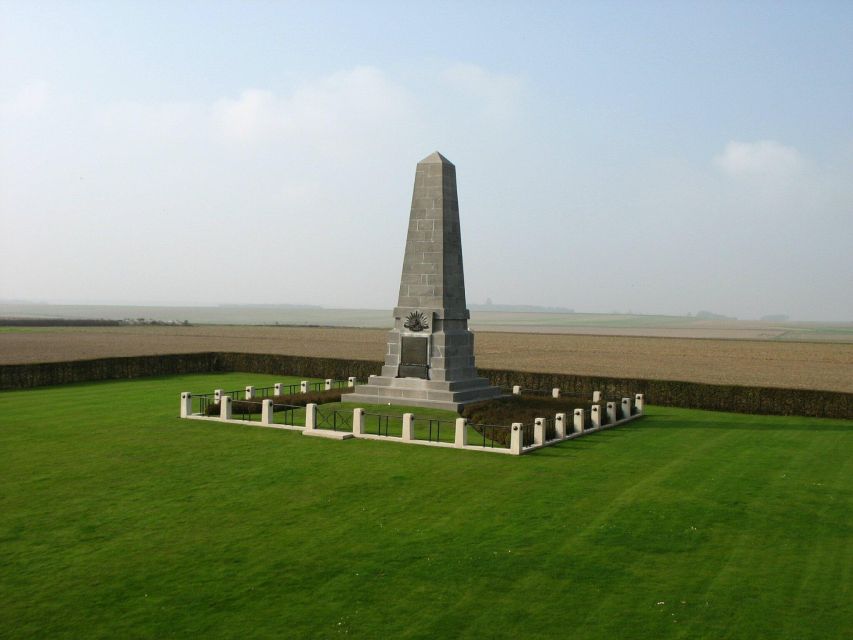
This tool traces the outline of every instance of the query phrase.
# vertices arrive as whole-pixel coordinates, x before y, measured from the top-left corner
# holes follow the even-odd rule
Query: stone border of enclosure
[[[508,426],[469,425],[466,418],[456,418],[454,422],[454,442],[417,439],[415,435],[415,414],[407,413],[402,414],[402,432],[400,437],[387,435],[387,425],[385,435],[367,433],[365,427],[366,410],[357,407],[353,409],[351,422],[342,421],[342,426],[349,426],[350,431],[324,428],[318,421],[318,405],[312,402],[305,405],[304,425],[275,423],[276,407],[293,416],[293,409],[303,409],[292,405],[275,404],[271,398],[257,398],[255,386],[245,386],[242,402],[261,404],[261,420],[235,419],[232,408],[236,392],[228,392],[218,389],[211,394],[195,394],[184,392],[180,394],[180,418],[298,431],[307,436],[341,440],[356,438],[361,439],[397,442],[405,444],[490,452],[511,455],[522,455],[555,444],[626,424],[643,416],[645,403],[643,394],[622,398],[620,405],[622,419],[614,401],[606,403],[606,423],[603,418],[604,413],[598,403],[591,406],[591,428],[585,428],[585,410],[580,408],[573,411],[570,430],[567,413],[558,413],[552,418],[536,418],[533,424],[513,423]],[[483,446],[469,444],[469,427],[504,429],[510,432],[509,447],[487,446],[485,432],[481,432],[484,438]],[[194,412],[193,398],[212,398],[220,407],[220,416],[207,416],[205,410]],[[310,383],[304,380],[298,385],[301,393],[310,392],[312,384],[322,385],[329,391],[337,381],[328,378],[324,383]],[[278,396],[285,386],[297,387],[278,383],[263,390],[274,389]],[[560,396],[560,388],[554,388],[548,393],[555,398]],[[600,391],[594,391],[593,402],[599,402],[602,396]],[[350,388],[356,384],[356,377],[349,377],[346,383]],[[521,388],[514,385],[512,394],[521,394]],[[450,422],[430,420],[430,435],[433,422]],[[380,418],[400,417],[375,415]],[[207,407],[207,399],[200,406]]]

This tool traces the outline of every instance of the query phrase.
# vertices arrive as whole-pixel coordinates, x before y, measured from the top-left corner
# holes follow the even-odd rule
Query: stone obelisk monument
[[[500,390],[489,385],[488,379],[477,377],[473,351],[473,335],[468,329],[469,312],[466,306],[455,166],[436,151],[417,164],[398,303],[394,311],[395,325],[389,334],[385,362],[380,376],[372,376],[368,384],[357,386],[353,394],[346,397],[347,402],[409,405],[456,410],[465,404],[501,396]]]

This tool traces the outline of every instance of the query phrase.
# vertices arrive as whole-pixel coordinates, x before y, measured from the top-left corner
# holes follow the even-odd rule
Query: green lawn
[[[180,392],[269,385],[280,378],[253,374],[227,374],[74,385],[0,395],[0,636],[46,638],[206,637],[515,638],[850,638],[853,616],[853,422],[749,416],[650,407],[643,421],[517,457],[364,440],[330,441],[287,431],[177,419]]]

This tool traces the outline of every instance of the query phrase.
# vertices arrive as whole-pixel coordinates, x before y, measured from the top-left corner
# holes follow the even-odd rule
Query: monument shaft
[[[368,385],[359,386],[347,401],[402,404],[457,409],[464,404],[498,396],[501,391],[489,385],[486,379],[477,377],[474,361],[472,333],[468,329],[469,312],[466,305],[455,166],[436,151],[417,165],[398,302],[394,311],[395,325],[389,334],[385,362],[381,376],[373,376]]]

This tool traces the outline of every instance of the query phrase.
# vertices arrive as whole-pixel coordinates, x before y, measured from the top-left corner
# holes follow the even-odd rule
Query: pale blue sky
[[[778,312],[800,319],[853,320],[853,2],[747,3],[536,3],[20,2],[0,1],[0,299],[189,303],[294,303],[391,308],[395,304],[415,162],[437,149],[457,164],[469,301],[558,305],[582,310],[680,314],[705,309],[747,318]]]

